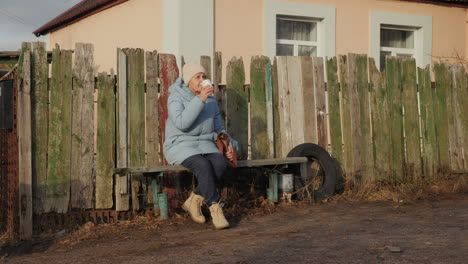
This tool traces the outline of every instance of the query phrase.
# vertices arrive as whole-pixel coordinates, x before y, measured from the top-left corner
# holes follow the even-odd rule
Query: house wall
[[[242,56],[246,70],[246,82],[249,83],[249,77],[248,73],[250,62],[252,56],[260,55],[264,53],[263,42],[263,13],[264,1],[260,0],[253,1],[251,0],[215,0],[215,51],[221,51],[223,56],[223,69],[225,69],[228,62],[233,56]],[[225,72],[223,72],[223,82],[225,82]]]
[[[434,57],[452,57],[457,54],[465,58],[468,47],[467,25],[468,15],[465,9],[418,3],[413,3],[397,1],[365,0],[275,0],[275,1],[334,6],[336,10],[336,54],[345,54],[349,52],[370,54],[370,16],[371,10],[430,16],[432,17],[432,52]],[[242,56],[247,66],[251,56],[264,53],[265,49],[264,36],[264,13],[265,1],[273,0],[254,1],[248,0],[215,0],[215,51],[223,51],[223,65],[226,65],[229,59],[234,56]]]
[[[94,55],[95,63],[99,71],[108,71],[112,68],[116,71],[116,51],[117,47],[124,48],[128,47],[144,49],[148,51],[156,50],[160,51],[162,48],[162,0],[140,0],[136,1],[128,1],[93,15],[49,34],[49,43],[51,50],[57,42],[62,49],[74,49],[75,42],[94,43]]]
[[[428,16],[432,17],[432,53],[434,60],[440,58],[467,57],[468,43],[468,26],[466,22],[468,18],[468,12],[464,9],[427,4],[396,1],[365,0],[275,0],[285,3],[289,2],[333,6],[336,10],[336,23],[335,54],[345,54],[349,52],[369,54],[371,45],[370,24],[372,10]],[[162,51],[163,47],[163,0],[132,0],[101,12],[50,34],[50,48],[57,42],[65,49],[74,49],[74,42],[89,42],[95,44],[95,61],[99,66],[99,70],[108,70],[116,65],[116,47],[131,47]],[[214,6],[214,51],[223,51],[223,68],[233,56],[243,56],[246,69],[246,82],[249,82],[248,66],[252,55],[265,54],[265,39],[265,25],[264,20],[266,2],[274,0],[213,0]],[[182,17],[178,23],[187,23]],[[178,0],[182,4],[187,0]]]

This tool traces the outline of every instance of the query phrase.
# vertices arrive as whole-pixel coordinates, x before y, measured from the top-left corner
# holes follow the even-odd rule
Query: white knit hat
[[[199,64],[190,63],[186,63],[188,64],[185,64],[182,71],[183,75],[182,76],[184,80],[184,83],[187,85],[194,76],[199,73],[203,73],[206,74],[204,67]]]

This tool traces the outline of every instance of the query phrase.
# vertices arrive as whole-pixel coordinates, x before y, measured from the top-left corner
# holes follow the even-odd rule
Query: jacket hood
[[[193,98],[195,96],[185,84],[182,77],[178,77],[175,82],[170,86],[169,90],[170,94],[177,94],[189,100]]]

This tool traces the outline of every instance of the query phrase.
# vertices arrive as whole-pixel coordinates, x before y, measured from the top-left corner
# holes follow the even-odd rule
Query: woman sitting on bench
[[[212,85],[203,83],[206,77],[205,69],[201,65],[195,64],[186,64],[183,68],[182,74],[169,89],[168,108],[168,118],[166,124],[166,137],[164,145],[164,154],[167,161],[171,164],[180,164],[192,171],[198,182],[196,189],[184,203],[182,208],[189,213],[192,219],[198,223],[205,223],[205,218],[200,210],[204,201],[209,207],[213,223],[216,229],[229,228],[229,224],[225,218],[220,203],[220,196],[216,189],[216,183],[223,175],[227,167],[227,160],[219,151],[215,144],[217,133],[225,132],[216,99],[213,96],[214,89]],[[226,157],[232,160],[234,149],[230,146]],[[231,138],[233,146],[237,147],[237,142]]]

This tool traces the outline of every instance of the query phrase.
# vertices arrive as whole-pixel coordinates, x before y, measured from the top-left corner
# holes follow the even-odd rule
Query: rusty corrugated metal
[[[8,161],[7,156],[8,158],[8,149],[7,151],[8,142],[7,138],[8,130],[4,129],[0,129],[0,233],[6,232],[7,226],[7,209],[6,211],[7,205],[7,201],[8,194],[7,196],[8,184],[7,171]]]
[[[149,207],[139,212],[131,211],[121,211],[121,212],[113,210],[98,210],[76,211],[69,212],[65,214],[53,213],[46,213],[39,215],[34,215],[34,233],[39,234],[43,232],[58,231],[65,229],[82,225],[88,222],[91,222],[95,224],[110,223],[115,223],[124,220],[131,220],[138,216],[144,216],[142,215],[150,216],[154,215],[153,208]]]
[[[19,228],[19,216],[18,212],[19,208],[18,187],[18,141],[16,125],[17,121],[16,111],[17,107],[17,71],[16,68],[6,76],[3,76],[2,79],[9,79],[13,80],[13,129],[0,129],[0,232],[6,232],[9,236],[14,238],[17,237]]]

